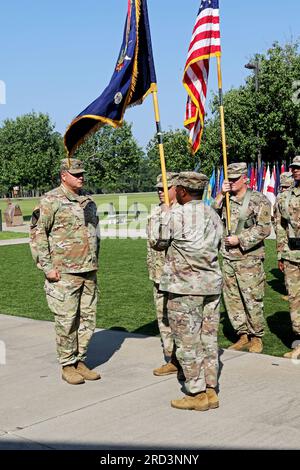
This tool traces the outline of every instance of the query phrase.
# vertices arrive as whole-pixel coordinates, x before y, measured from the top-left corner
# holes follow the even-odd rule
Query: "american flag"
[[[186,115],[184,125],[189,129],[190,133],[189,139],[192,147],[192,152],[196,153],[199,148],[204,124],[205,106],[209,68],[209,58],[213,56],[221,56],[220,36],[219,13],[219,0],[202,0],[196,21],[193,31],[188,53],[183,79],[183,84],[187,91],[188,95],[186,109]]]

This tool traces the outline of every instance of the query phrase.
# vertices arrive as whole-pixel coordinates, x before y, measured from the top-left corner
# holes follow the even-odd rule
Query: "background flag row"
[[[253,190],[261,192],[267,196],[273,206],[274,202],[279,191],[280,181],[280,175],[284,172],[289,171],[286,162],[275,162],[270,164],[268,163],[262,162],[261,166],[258,170],[258,164],[248,164],[248,170],[247,174],[248,178],[248,187]],[[203,197],[206,203],[210,204],[212,199],[221,191],[224,175],[223,167],[213,169],[209,182],[208,187]]]

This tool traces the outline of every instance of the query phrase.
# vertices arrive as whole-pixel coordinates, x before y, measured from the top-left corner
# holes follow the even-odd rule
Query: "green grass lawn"
[[[10,232],[6,231],[4,232],[0,232],[0,240],[4,240],[20,238],[28,238],[29,235],[27,233],[21,232]]]
[[[158,204],[158,199],[157,195],[154,191],[150,193],[140,193],[128,194],[124,193],[120,194],[114,194],[96,195],[92,196],[99,210],[107,210],[110,202],[113,202],[114,206],[116,210],[124,210],[133,209],[134,202],[137,202],[139,205],[139,209],[142,210],[145,208],[143,206],[149,210],[152,204]],[[34,208],[38,204],[39,198],[17,198],[11,200],[20,206],[24,219],[28,221],[30,217]],[[0,209],[2,212],[2,220],[4,220],[4,212],[7,205],[6,199],[0,199]],[[126,206],[126,208],[120,207],[119,206]],[[125,203],[125,196],[127,200]]]
[[[127,331],[151,335],[158,334],[152,295],[152,283],[148,280],[148,276],[145,259],[146,255],[146,240],[111,240],[107,239],[102,241],[99,276],[100,300],[98,305],[97,320],[97,326],[108,329],[113,328],[123,329]],[[35,268],[30,253],[28,245],[0,246],[1,267],[0,274],[1,287],[0,292],[0,313],[16,315],[45,320],[54,320],[47,306],[43,289],[43,274]],[[288,303],[282,300],[281,296],[284,292],[284,283],[281,275],[277,268],[275,242],[271,240],[266,242],[267,250],[267,259],[265,265],[267,277],[265,302],[266,332],[264,339],[264,353],[280,356],[289,349],[293,339],[292,334],[288,307]],[[219,337],[220,347],[228,347],[235,338],[227,317],[222,309]]]

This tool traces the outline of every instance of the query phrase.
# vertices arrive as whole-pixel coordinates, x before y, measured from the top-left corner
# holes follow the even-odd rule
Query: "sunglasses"
[[[228,178],[228,181],[231,183],[233,183],[239,180],[241,178],[239,177],[237,178]]]
[[[162,187],[160,187],[156,189],[158,190],[156,191],[160,192],[164,192],[164,188]],[[168,189],[169,190],[173,187],[171,186],[169,186]]]
[[[84,176],[84,173],[73,174],[69,172],[68,172],[70,175],[76,178],[79,178]]]

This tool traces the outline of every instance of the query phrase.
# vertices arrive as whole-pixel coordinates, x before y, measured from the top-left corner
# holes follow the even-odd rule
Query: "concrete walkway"
[[[158,377],[152,376],[152,369],[163,362],[159,339],[115,331],[99,330],[95,333],[89,351],[89,365],[101,371],[102,380],[75,386],[69,385],[61,380],[59,367],[56,361],[54,327],[52,323],[11,316],[0,315],[0,449],[106,449],[146,450],[221,449],[300,449],[300,360],[294,363],[290,360],[263,355],[230,351],[220,351],[220,408],[204,412],[176,410],[170,407],[170,400],[181,396],[180,385],[175,376]]]
[[[138,230],[134,229],[118,228],[117,227],[112,229],[101,229],[101,239],[107,239],[105,238],[114,239],[128,239],[126,238],[135,239],[141,238],[143,239],[147,238],[145,229]],[[15,238],[17,239],[0,240],[0,246],[13,245],[20,244],[29,243],[29,238]],[[275,235],[273,231],[272,232],[268,239],[275,239]]]
[[[112,238],[121,239],[131,238],[133,239],[142,238],[146,238],[146,232],[145,228],[136,229],[127,227],[115,225],[108,228],[107,226],[100,227],[101,237],[103,239],[107,238],[114,239]],[[25,222],[22,226],[6,227],[6,223],[3,223],[3,232],[20,232],[24,233],[29,234],[29,222]],[[0,246],[27,243],[29,242],[29,238],[14,238],[16,239],[0,240]]]
[[[20,244],[24,244],[29,243],[29,238],[16,238],[12,239],[0,240],[0,246],[16,245]]]

